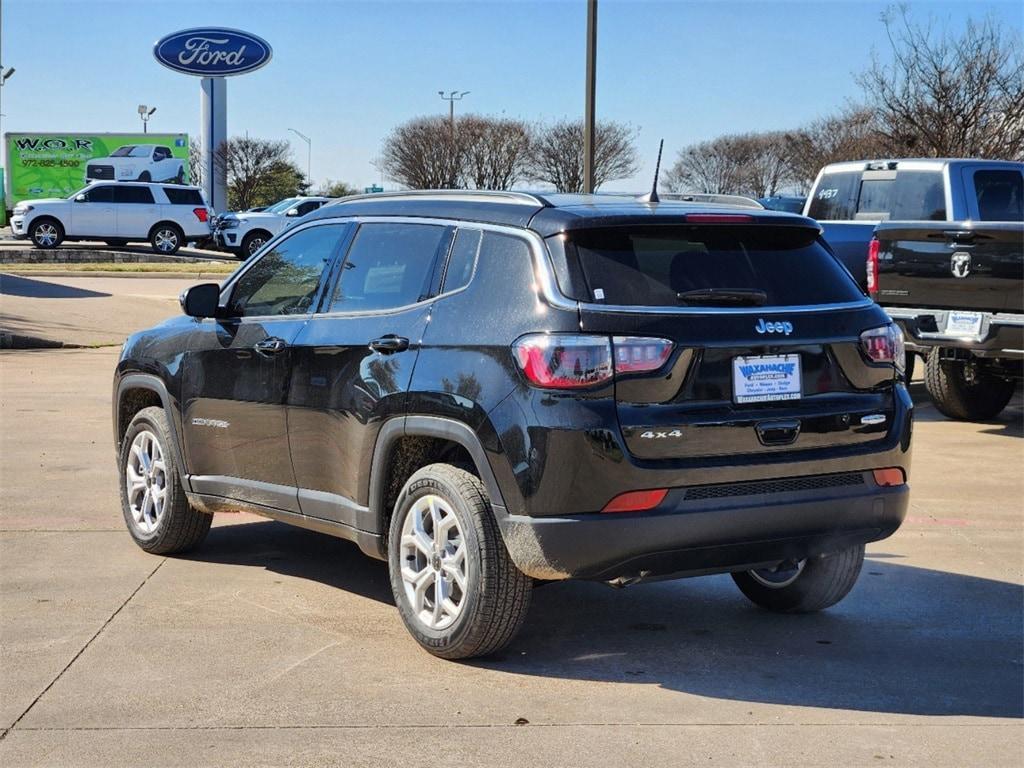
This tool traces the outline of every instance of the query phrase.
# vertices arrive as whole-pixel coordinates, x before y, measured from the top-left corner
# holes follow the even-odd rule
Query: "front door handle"
[[[407,350],[409,346],[409,339],[395,335],[390,334],[373,340],[369,344],[369,348],[374,351],[386,354]]]
[[[287,348],[287,344],[283,339],[276,337],[269,337],[255,344],[254,347],[257,353],[269,357],[278,354]]]

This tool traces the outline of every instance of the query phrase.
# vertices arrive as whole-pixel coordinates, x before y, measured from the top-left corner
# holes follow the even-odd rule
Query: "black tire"
[[[167,555],[185,552],[199,545],[207,535],[212,522],[212,515],[198,511],[189,505],[182,484],[173,448],[173,440],[164,410],[159,407],[148,407],[138,412],[129,425],[122,443],[118,462],[120,494],[123,515],[130,534],[138,546],[150,553]],[[142,432],[154,436],[159,447],[164,469],[162,473],[163,507],[156,518],[156,501],[153,506],[155,523],[150,530],[138,519],[133,504],[141,507],[145,499],[129,498],[128,478],[129,462],[133,460],[133,445]],[[154,479],[145,485],[144,494],[160,488],[160,480]]]
[[[948,418],[959,420],[986,420],[994,418],[1002,411],[1013,395],[1015,388],[1014,381],[996,376],[982,369],[976,361],[940,360],[938,348],[929,354],[926,365],[925,382],[928,391],[937,409]]]
[[[138,182],[151,182],[151,175],[148,171],[144,171],[139,177]]]
[[[240,254],[241,258],[246,259],[251,258],[267,241],[271,239],[271,235],[267,232],[259,229],[249,233],[244,237],[240,247]]]
[[[63,242],[65,235],[64,228],[58,220],[50,217],[41,217],[33,221],[29,229],[29,235],[32,242],[35,247],[46,250],[54,249]]]
[[[917,355],[911,352],[905,352],[905,364],[904,381],[909,385],[912,380],[916,365]]]
[[[771,611],[785,613],[805,613],[823,610],[837,603],[847,595],[856,582],[862,568],[865,548],[863,544],[835,552],[808,558],[802,562],[802,570],[788,580],[780,579],[778,586],[769,586],[765,582],[776,576],[763,570],[732,573],[732,577],[742,593],[756,605]]]
[[[483,656],[495,653],[510,643],[522,625],[528,610],[532,580],[517,569],[506,550],[484,487],[480,480],[468,471],[445,464],[433,464],[418,470],[406,483],[397,500],[389,530],[388,553],[390,577],[396,604],[405,626],[419,644],[432,655],[448,659],[460,659]],[[462,534],[458,538],[465,550],[465,591],[455,592],[457,586],[452,578],[446,582],[452,595],[461,595],[458,615],[447,628],[433,628],[418,617],[408,594],[402,572],[403,564],[414,566],[417,556],[403,559],[402,533],[406,520],[414,511],[417,501],[429,496],[438,497],[447,507],[447,513],[454,515]],[[437,577],[444,574],[434,565],[433,596],[437,598]],[[432,567],[425,563],[421,573]]]
[[[152,228],[149,239],[153,250],[160,255],[174,255],[184,243],[184,234],[179,226],[170,222],[161,222]]]

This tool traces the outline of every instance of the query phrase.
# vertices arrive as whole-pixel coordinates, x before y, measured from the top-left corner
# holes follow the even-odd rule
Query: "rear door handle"
[[[797,420],[787,420],[785,421],[759,422],[755,427],[758,438],[762,445],[769,446],[779,446],[792,444],[800,434],[801,422]]]
[[[409,346],[409,339],[395,335],[391,334],[372,340],[369,344],[369,348],[375,351],[386,354],[402,351],[406,350]]]
[[[943,232],[948,242],[951,244],[963,245],[964,244],[972,244],[976,238],[976,232],[969,230],[949,230]]]
[[[255,344],[254,347],[257,353],[269,357],[278,354],[287,348],[287,343],[282,339],[278,337],[269,337]]]

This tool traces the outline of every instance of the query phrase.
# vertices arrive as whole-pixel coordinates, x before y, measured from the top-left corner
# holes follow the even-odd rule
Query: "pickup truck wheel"
[[[162,255],[172,255],[177,252],[183,243],[184,235],[180,228],[177,225],[169,223],[162,223],[155,226],[152,231],[150,236],[150,240],[153,250]]]
[[[41,218],[32,223],[30,230],[30,236],[33,243],[36,247],[43,249],[52,249],[57,247],[64,239],[64,230],[60,223],[54,219],[48,218]]]
[[[771,611],[787,613],[803,613],[819,611],[837,603],[849,593],[859,576],[863,562],[865,548],[863,544],[835,552],[808,558],[797,563],[781,564],[775,568],[733,573],[732,577],[743,594],[757,605]]]
[[[193,509],[187,501],[173,453],[171,433],[163,408],[150,407],[139,411],[132,420],[122,441],[119,459],[122,510],[130,535],[143,550],[156,554],[173,554],[190,550],[202,542],[211,527],[212,515]]]
[[[389,531],[388,549],[390,578],[395,601],[405,626],[421,646],[431,654],[450,660],[491,655],[506,646],[520,629],[528,609],[532,581],[514,566],[504,544],[482,482],[471,473],[446,464],[433,464],[418,470],[406,483],[396,503]]]
[[[141,182],[151,182],[151,175],[148,171],[144,171],[144,172],[140,174],[138,181]]]
[[[947,417],[958,420],[985,420],[995,418],[1008,403],[1015,390],[1015,383],[986,371],[974,361],[946,360],[940,359],[938,349],[928,355],[925,376],[926,387],[937,409]]]

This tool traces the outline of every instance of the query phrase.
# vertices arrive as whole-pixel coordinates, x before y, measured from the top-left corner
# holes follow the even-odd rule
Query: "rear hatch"
[[[1024,223],[896,223],[880,225],[875,234],[879,241],[878,258],[878,290],[876,298],[883,306],[894,306],[1022,313],[1024,306]]]
[[[869,361],[860,335],[887,322],[882,312],[866,299],[847,272],[819,242],[817,228],[801,218],[782,219],[783,224],[763,224],[763,217],[703,216],[690,218],[715,223],[629,226],[569,232],[565,245],[565,255],[587,295],[581,297],[581,332],[612,335],[616,368],[615,390],[620,427],[630,454],[640,459],[661,460],[703,457],[760,456],[857,446],[884,437],[893,419],[893,384],[897,373],[892,363]],[[645,345],[623,337],[667,339],[674,345],[666,363],[654,373],[627,374],[630,355],[645,355]]]

